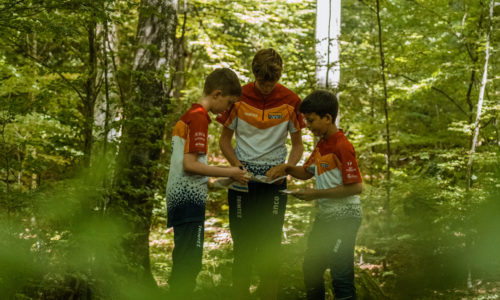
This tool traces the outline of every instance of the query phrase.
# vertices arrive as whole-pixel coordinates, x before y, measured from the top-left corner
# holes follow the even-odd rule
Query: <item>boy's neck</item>
[[[201,96],[198,101],[197,103],[204,107],[207,112],[209,112],[211,109],[211,102],[209,97],[205,96]]]
[[[333,135],[339,131],[339,130],[336,125],[337,124],[332,124],[328,126],[328,130],[326,131],[324,137],[323,135],[323,139],[327,140]]]

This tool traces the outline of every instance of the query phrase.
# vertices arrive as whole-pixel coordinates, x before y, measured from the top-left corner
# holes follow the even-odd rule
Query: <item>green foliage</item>
[[[172,245],[171,232],[165,229],[164,187],[169,168],[170,134],[174,123],[201,94],[204,76],[217,67],[230,67],[238,73],[243,84],[252,81],[251,59],[258,48],[273,47],[284,57],[284,72],[281,82],[303,98],[315,88],[315,1],[188,1],[186,12],[179,1],[176,42],[184,45],[184,52],[168,58],[171,74],[155,73],[151,76],[167,88],[171,101],[166,109],[163,100],[152,107],[130,107],[131,100],[139,96],[136,83],[145,74],[133,71],[136,42],[140,0],[18,1],[0,0],[0,206],[1,214],[0,294],[12,296],[68,298],[76,295],[100,298],[120,298],[122,291],[133,298],[152,291],[139,286],[124,288],[128,279],[119,276],[133,267],[122,264],[123,252],[115,237],[130,236],[130,228],[104,214],[114,194],[112,179],[117,171],[116,154],[129,140],[122,138],[123,128],[129,125],[138,145],[155,148],[162,157],[130,171],[129,175],[144,174],[131,185],[123,187],[127,196],[148,198],[152,207],[151,256],[156,280],[162,288],[167,285]],[[358,238],[357,259],[362,260],[360,273],[378,278],[387,293],[403,298],[446,294],[445,288],[455,289],[464,285],[470,269],[476,288],[480,279],[498,281],[499,260],[494,248],[499,244],[497,220],[499,137],[500,57],[496,48],[492,47],[478,146],[474,158],[471,189],[466,193],[466,171],[484,57],[488,1],[381,1],[381,20],[387,75],[392,182],[387,182],[385,124],[375,1],[342,0],[340,110],[340,125],[354,145],[365,182],[362,198],[364,219]],[[212,191],[207,210],[207,249],[199,284],[206,298],[225,298],[229,293],[231,251],[224,191]],[[285,263],[280,298],[300,298],[304,296],[300,265],[294,262],[302,255],[312,207],[291,199],[285,227],[284,254]],[[87,85],[90,73],[89,30],[95,25],[97,51],[96,101],[94,116],[86,113]],[[225,165],[217,145],[221,126],[213,121],[209,129],[209,162]],[[90,176],[79,176],[86,149],[84,130],[90,121],[93,135]],[[496,6],[490,43],[497,46],[500,36],[498,10]],[[306,129],[304,133],[305,156],[311,152],[316,141]],[[143,219],[131,211],[123,210],[131,220],[139,224]],[[147,132],[165,139],[153,141],[141,135]],[[312,181],[294,183],[303,188],[312,188]],[[138,118],[127,118],[130,111],[143,112]],[[142,162],[145,151],[133,157]],[[369,283],[369,276],[357,279]],[[148,46],[155,54],[159,49]],[[142,81],[148,87],[153,81]]]

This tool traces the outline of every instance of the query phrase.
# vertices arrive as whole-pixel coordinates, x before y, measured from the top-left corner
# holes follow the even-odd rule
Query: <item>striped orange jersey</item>
[[[242,87],[242,97],[228,110],[219,115],[216,120],[231,130],[235,131],[236,141],[235,153],[237,157],[250,171],[257,175],[264,175],[267,169],[278,164],[285,162],[287,154],[286,143],[288,132],[293,133],[299,131],[306,126],[298,109],[301,102],[299,97],[293,92],[279,83],[269,95],[264,96],[257,89],[254,83],[250,83]]]
[[[345,136],[341,129],[327,139],[321,139],[317,144],[313,152],[304,165],[307,171],[315,175],[317,189],[327,189],[336,187],[342,185],[362,182],[361,176],[357,162],[355,151],[352,145]],[[338,199],[317,199],[318,217],[325,218],[334,219],[350,217],[361,217],[361,209],[359,195],[355,195]]]
[[[184,154],[189,153],[197,153],[199,161],[205,164],[207,163],[207,147],[208,127],[210,120],[207,112],[204,107],[199,104],[193,104],[191,108],[187,111],[175,125],[172,136],[172,151],[170,168],[166,192],[168,221],[167,226],[169,227],[189,222],[203,221],[205,217],[205,207],[207,195],[207,187],[208,177],[199,175],[190,175],[184,172],[183,167],[183,162]]]

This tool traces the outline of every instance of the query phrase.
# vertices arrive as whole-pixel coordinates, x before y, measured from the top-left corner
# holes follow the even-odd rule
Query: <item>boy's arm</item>
[[[320,189],[300,190],[292,192],[292,195],[300,199],[308,201],[321,198],[325,198],[334,199],[343,198],[354,195],[362,193],[362,183],[360,182],[358,183],[354,183],[342,185],[333,188],[327,189]]]
[[[233,137],[234,131],[224,126],[219,140],[219,145],[222,152],[224,156],[232,166],[243,166],[243,165],[236,156],[231,142]]]
[[[295,165],[299,162],[302,156],[304,148],[303,146],[302,139],[301,131],[299,129],[299,131],[292,133],[290,133],[291,141],[291,149],[290,154],[288,160],[288,164]]]
[[[266,176],[272,179],[283,176],[288,174],[298,179],[305,180],[309,179],[315,175],[309,172],[302,166],[296,166],[289,163],[284,163],[286,164],[281,164],[274,167],[269,170],[266,174]]]
[[[246,171],[241,169],[237,167],[227,167],[209,166],[202,163],[198,161],[198,153],[185,153],[183,159],[183,168],[185,172],[191,174],[196,175],[200,175],[214,177],[230,177],[236,180],[241,183],[245,183],[248,182],[248,178],[246,176]]]

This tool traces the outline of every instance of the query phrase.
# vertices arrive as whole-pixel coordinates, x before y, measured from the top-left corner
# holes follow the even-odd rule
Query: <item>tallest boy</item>
[[[296,165],[301,158],[303,151],[301,129],[306,126],[298,109],[301,102],[296,94],[278,82],[282,74],[283,63],[279,54],[272,48],[257,51],[252,62],[252,71],[256,81],[242,87],[242,98],[228,110],[218,116],[217,120],[224,126],[220,140],[220,148],[232,166],[241,166],[255,175],[266,175],[267,170],[274,166],[285,162],[287,156],[286,139],[290,131],[292,146],[288,161],[289,164]],[[249,181],[249,193],[228,190],[230,229],[234,245],[233,286],[239,300],[248,296],[253,265],[260,277],[259,293],[262,299],[275,299],[277,292],[277,282],[282,231],[287,197],[278,191],[286,188],[286,180],[278,184],[268,184]],[[236,133],[236,146],[234,149],[231,142],[234,133]]]

